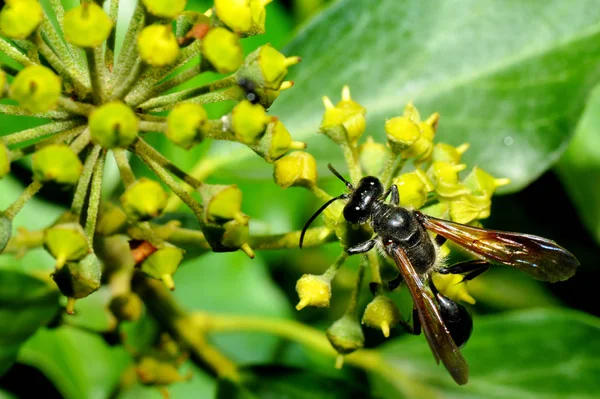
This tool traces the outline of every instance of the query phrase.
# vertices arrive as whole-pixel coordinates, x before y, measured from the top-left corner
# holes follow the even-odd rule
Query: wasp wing
[[[579,263],[577,259],[569,252],[552,241],[538,236],[479,228],[435,218],[416,211],[416,215],[425,228],[438,234],[456,243],[479,256],[492,263],[500,263],[514,267],[539,280],[554,282],[565,280],[573,276]]]
[[[394,245],[386,248],[387,253],[394,259],[410,292],[413,299],[414,305],[418,313],[420,322],[427,341],[437,362],[441,360],[445,367],[459,386],[466,384],[468,380],[468,365],[452,338],[442,319],[438,309],[429,291],[425,288],[421,279],[414,269],[406,254],[400,247]]]

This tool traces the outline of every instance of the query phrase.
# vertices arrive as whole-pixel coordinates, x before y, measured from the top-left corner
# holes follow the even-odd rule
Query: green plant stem
[[[76,75],[81,78],[83,75],[80,63],[78,61],[74,52],[65,43],[48,18],[47,17],[43,19],[42,26],[42,33],[46,36],[48,43],[65,66],[67,70],[76,70]],[[59,19],[61,25],[63,20]],[[55,1],[51,2],[55,4]]]
[[[139,33],[143,27],[145,22],[145,13],[144,8],[141,2],[138,2],[129,25],[126,35],[114,68],[112,82],[120,82],[126,79],[138,55],[136,40]]]
[[[58,101],[59,106],[63,109],[67,111],[72,114],[73,114],[87,117],[97,108],[90,104],[79,102],[74,101],[69,98],[65,97],[60,97]]]
[[[64,63],[44,41],[39,33],[36,36],[36,43],[38,50],[44,57],[56,72],[60,74],[62,78],[69,82],[72,82],[74,90],[80,98],[84,98],[89,91],[89,88],[83,77],[78,74],[76,69],[71,67]]]
[[[237,85],[222,90],[211,92],[193,97],[182,102],[189,103],[199,104],[202,105],[226,101],[240,101],[246,98],[246,93],[242,88]],[[152,112],[161,112],[170,110],[179,102],[158,107],[152,108]]]
[[[203,183],[197,179],[180,169],[169,160],[142,139],[138,138],[133,145],[133,150],[138,156],[151,158],[155,162],[163,168],[164,168],[193,188],[194,190],[200,187]]]
[[[22,193],[17,200],[10,205],[2,214],[4,216],[10,220],[12,220],[29,200],[42,188],[42,184],[37,181],[33,181]]]
[[[392,180],[398,173],[403,167],[407,159],[402,159],[401,153],[391,155],[387,162],[385,167],[381,175],[381,180],[385,187],[387,187],[391,184]]]
[[[164,183],[191,209],[201,226],[203,225],[203,208],[190,194],[186,192],[184,188],[176,182],[170,174],[157,162],[149,156],[146,152],[140,151],[136,151],[135,153],[159,178]]]
[[[378,256],[375,251],[369,251],[366,256],[369,264],[371,273],[371,282],[378,284],[378,288],[382,286],[382,280],[380,272],[380,264]]]
[[[83,53],[81,49],[75,47],[68,42],[65,43],[68,49],[76,63],[79,71],[80,76],[84,76],[84,69],[85,71]],[[60,31],[64,33],[64,23],[63,25],[65,10],[61,0],[50,0],[50,3],[59,25]]]
[[[346,310],[346,314],[351,314],[356,315],[357,310],[358,301],[365,272],[367,262],[365,258],[360,262],[359,267],[357,272],[356,283],[351,295],[350,301]]]
[[[125,150],[121,149],[113,149],[112,152],[120,173],[121,178],[125,187],[128,187],[133,184],[136,180],[135,176],[132,170],[127,157]]]
[[[80,215],[83,209],[89,186],[92,176],[94,170],[100,154],[101,148],[100,146],[95,146],[87,157],[84,164],[82,173],[78,182],[71,207],[71,211],[76,215]]]
[[[298,248],[301,231],[294,231],[289,233],[266,235],[250,236],[248,244],[255,250],[280,249]],[[319,246],[336,240],[335,232],[325,227],[309,228],[306,232],[303,243],[303,248]]]
[[[315,196],[315,197],[324,202],[330,201],[329,200],[333,197],[330,195],[322,189],[315,184],[310,188],[310,190]]]
[[[24,51],[27,56],[35,62],[39,64],[41,63],[37,47],[30,40],[24,39],[12,39],[15,44],[23,51]]]
[[[39,64],[32,60],[7,41],[4,38],[0,37],[0,52],[2,52],[12,59],[20,64],[26,66],[37,65]]]
[[[340,145],[342,149],[345,160],[349,170],[350,179],[353,184],[357,184],[362,177],[362,172],[355,147],[352,147],[349,143],[345,142]]]
[[[166,133],[167,129],[167,123],[165,122],[143,121],[143,120],[139,122],[139,130],[143,132],[153,132]]]
[[[150,314],[156,319],[163,329],[169,332],[186,349],[191,351],[194,360],[206,365],[219,377],[238,381],[240,377],[236,365],[208,342],[200,330],[196,326],[194,318],[186,313],[174,299],[172,295],[160,281],[151,279],[137,274],[134,278],[132,284],[134,290],[143,300]]]
[[[126,99],[129,104],[140,104],[169,90],[187,82],[201,73],[199,66],[195,66],[182,72],[170,79],[162,83],[155,86],[151,89],[140,93],[134,97]]]
[[[244,148],[236,151],[231,151],[225,154],[220,154],[203,158],[198,161],[192,168],[189,174],[197,180],[201,182],[210,176],[213,172],[226,165],[234,163],[240,159],[244,159],[247,155],[248,148]],[[173,194],[170,197],[164,212],[173,212],[177,210],[181,203],[181,199]],[[194,191],[194,187],[188,186],[185,188],[186,192],[190,193]]]
[[[143,121],[158,122],[162,122],[166,123],[167,118],[164,116],[153,115],[142,113],[136,113],[136,115],[139,119]]]
[[[128,76],[120,83],[114,88],[110,98],[111,102],[112,100],[123,99],[127,95],[134,86],[147,67],[147,66],[138,56],[134,62],[132,70]]]
[[[17,144],[29,140],[37,139],[46,136],[79,126],[81,126],[84,122],[80,120],[73,120],[69,121],[62,121],[50,123],[4,136],[0,138],[7,145]]]
[[[186,64],[195,57],[199,56],[201,49],[201,42],[197,40],[183,49],[174,64],[162,67],[154,67],[148,68],[138,81],[136,86],[131,90],[131,96],[126,97],[126,102],[132,107],[137,108],[142,101],[134,101],[137,99],[146,98],[148,92],[153,90],[156,84],[164,79],[175,70]]]
[[[89,196],[86,224],[85,225],[85,233],[89,243],[92,245],[95,231],[98,213],[101,197],[102,181],[104,166],[106,155],[106,150],[103,150],[94,167]]]
[[[83,130],[85,130],[86,126],[80,126],[73,129],[68,130],[54,135],[30,145],[23,148],[16,149],[10,151],[10,155],[11,163],[23,157],[36,151],[40,148],[42,148],[47,145],[54,144],[69,142],[74,138],[80,135]]]
[[[85,129],[80,135],[76,137],[70,145],[70,147],[75,153],[79,154],[83,149],[87,147],[91,140],[91,136],[90,132],[89,127],[86,127]]]
[[[41,113],[36,113],[32,114],[19,106],[13,105],[0,104],[0,114],[12,115],[19,116],[26,116],[30,117],[47,119],[58,120],[68,120],[73,118],[73,115],[67,112],[61,111],[49,111]]]
[[[105,63],[108,67],[114,64],[114,54],[116,38],[116,27],[118,22],[119,6],[120,0],[111,0],[109,8],[109,16],[113,24],[113,28],[107,40],[107,43],[105,51]]]
[[[331,282],[335,277],[337,273],[341,267],[345,262],[349,256],[347,252],[346,251],[342,251],[342,252],[334,262],[326,271],[323,275],[324,278]]]
[[[180,102],[202,94],[220,90],[237,84],[237,79],[236,75],[231,75],[221,79],[201,86],[154,98],[145,102],[138,107],[147,112],[159,107]]]
[[[92,94],[93,100],[96,105],[100,105],[103,101],[105,96],[101,66],[100,64],[104,65],[103,64],[102,55],[102,48],[95,48],[93,49],[85,49],[85,53],[87,61],[92,90]]]

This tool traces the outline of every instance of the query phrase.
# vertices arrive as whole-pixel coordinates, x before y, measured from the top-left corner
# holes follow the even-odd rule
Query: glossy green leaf
[[[283,294],[270,277],[264,263],[259,256],[252,260],[240,251],[233,253],[210,253],[194,260],[183,263],[174,276],[176,288],[174,294],[178,301],[188,310],[202,310],[217,313],[226,313],[250,315],[257,315],[286,318],[291,316],[291,306]],[[266,362],[271,360],[278,345],[279,339],[265,334],[241,333],[227,333],[210,335],[211,341],[222,351],[237,362],[246,363]]]
[[[369,393],[367,387],[350,382],[326,377],[309,371],[281,366],[256,366],[242,370],[241,382],[237,384],[223,379],[219,384],[217,395],[217,399],[275,399],[279,398],[296,399],[303,399],[308,398],[323,399],[362,398],[367,399],[372,397]]]
[[[103,286],[92,295],[77,300],[75,315],[65,315],[63,318],[63,323],[87,330],[99,332],[107,332],[111,331],[115,328],[117,321],[108,308],[111,298],[112,293],[109,286]],[[66,297],[65,302],[66,305]]]
[[[58,310],[58,290],[45,281],[21,272],[10,270],[0,270],[0,376],[9,368],[16,358],[21,347],[37,329],[47,324],[56,314]]]
[[[382,385],[379,377],[373,380],[376,386],[394,387],[395,391],[386,391],[385,398],[397,397],[399,391],[409,390],[420,386],[444,398],[562,398],[566,397],[593,398],[600,390],[600,320],[591,316],[573,311],[548,309],[526,311],[483,317],[475,320],[473,333],[470,340],[461,351],[469,364],[470,376],[468,384],[461,387],[456,385],[443,366],[437,366],[423,336],[398,339],[380,348],[385,364],[381,365],[388,373],[388,382]],[[394,385],[388,383],[395,380],[403,383]]]
[[[101,399],[109,397],[119,382],[123,372],[132,359],[123,348],[111,348],[100,336],[68,326],[63,326],[55,329],[42,329],[24,346],[19,354],[18,361],[39,369],[57,388],[64,398],[69,399],[87,398],[92,399]]]
[[[568,193],[577,209],[581,219],[596,241],[600,244],[600,187],[597,183],[600,179],[600,86],[594,90],[586,110],[578,126],[574,137],[557,167],[561,179]]]
[[[282,94],[269,111],[281,118],[296,140],[308,140],[310,152],[320,159],[323,169],[326,162],[342,158],[340,153],[324,136],[316,134],[324,108],[320,97],[327,95],[337,102],[343,85],[350,84],[353,98],[368,109],[367,133],[382,138],[384,120],[400,114],[407,102],[413,100],[424,116],[437,111],[441,116],[437,140],[456,145],[467,141],[472,145],[464,159],[467,164],[481,166],[492,174],[511,178],[513,182],[507,190],[516,190],[526,185],[557,161],[582,111],[590,89],[600,76],[600,7],[592,0],[528,2],[516,1],[471,0],[456,2],[441,0],[410,1],[406,0],[341,0],[334,3],[304,26],[284,52],[302,57],[302,63],[292,68],[289,78],[296,82],[294,88]],[[249,158],[246,167],[236,169],[238,175],[252,178],[271,170]]]

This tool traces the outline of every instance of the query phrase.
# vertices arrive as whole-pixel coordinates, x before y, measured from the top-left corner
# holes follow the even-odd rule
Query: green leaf
[[[66,399],[89,398],[108,398],[119,382],[123,372],[132,359],[122,348],[110,348],[100,336],[68,326],[63,326],[55,329],[42,329],[23,347],[19,355],[18,361],[39,369],[56,387]]]
[[[600,86],[594,90],[585,112],[579,123],[574,137],[558,165],[557,170],[568,194],[571,198],[577,209],[581,219],[596,241],[600,244],[600,187],[593,182],[599,182],[600,176]]]
[[[406,0],[340,0],[311,20],[284,51],[287,55],[300,55],[304,62],[291,69],[290,79],[296,82],[294,88],[282,94],[269,111],[282,119],[296,140],[309,140],[309,150],[325,164],[338,152],[325,137],[316,134],[324,108],[320,97],[327,95],[337,102],[343,85],[350,84],[353,98],[368,109],[367,133],[382,138],[384,120],[400,114],[407,101],[413,100],[424,116],[437,111],[441,116],[437,140],[456,145],[468,141],[472,147],[465,155],[465,163],[480,166],[494,175],[512,178],[512,184],[507,190],[516,190],[528,184],[557,161],[581,113],[592,84],[600,78],[600,7],[592,0],[528,2],[519,1],[469,0],[454,2],[439,0],[410,1]],[[255,176],[249,166],[238,170],[238,174]]]
[[[317,399],[356,398],[363,398],[367,399],[372,397],[364,387],[355,383],[326,377],[309,371],[281,366],[256,366],[242,370],[241,382],[237,384],[227,380],[220,381],[217,394],[217,399],[275,399],[279,398],[298,399],[313,398]]]
[[[585,314],[572,311],[543,309],[483,317],[475,320],[473,334],[462,352],[469,365],[470,377],[468,384],[462,387],[456,385],[443,366],[437,366],[423,337],[408,337],[384,345],[381,349],[383,360],[382,369],[388,373],[388,380],[403,381],[403,385],[395,385],[398,390],[415,388],[413,384],[422,385],[444,397],[479,398],[534,398],[595,397],[600,390],[600,381],[597,377],[600,370],[600,320]],[[374,381],[376,385],[382,382],[378,376]],[[395,397],[391,392],[385,397]]]
[[[117,321],[108,308],[112,295],[111,288],[107,286],[102,286],[99,290],[85,298],[77,299],[76,310],[75,315],[65,315],[63,318],[63,323],[84,329],[99,332],[107,332],[111,331],[115,328]]]
[[[54,316],[58,310],[58,292],[55,287],[40,279],[21,272],[9,270],[0,270],[0,376],[14,363],[21,346],[36,330],[49,322]]]
[[[194,260],[182,263],[174,277],[176,287],[174,294],[178,301],[188,310],[203,310],[209,312],[267,316],[283,318],[289,318],[291,314],[291,307],[283,294],[271,279],[264,264],[259,256],[252,260],[248,258],[240,251],[233,253],[211,253]],[[240,363],[253,363],[270,361],[277,348],[279,339],[265,334],[261,334],[240,332],[240,333],[215,334],[210,337],[214,344],[229,357]]]

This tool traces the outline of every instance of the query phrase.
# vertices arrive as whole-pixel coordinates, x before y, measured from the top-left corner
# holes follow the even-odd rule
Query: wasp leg
[[[356,245],[347,249],[347,253],[351,255],[359,254],[367,252],[373,248],[375,246],[377,237],[375,237],[371,239],[362,243]]]
[[[403,281],[402,275],[400,274],[395,278],[393,279],[388,282],[388,287],[390,291],[392,291],[396,289]]]
[[[459,274],[463,275],[462,281],[468,281],[473,279],[490,269],[491,265],[487,261],[479,259],[456,264],[447,268],[442,268],[436,271],[442,274]]]
[[[398,206],[399,204],[399,192],[397,187],[394,183],[384,192],[383,197],[384,201],[388,196],[391,192],[391,203],[394,205]]]

